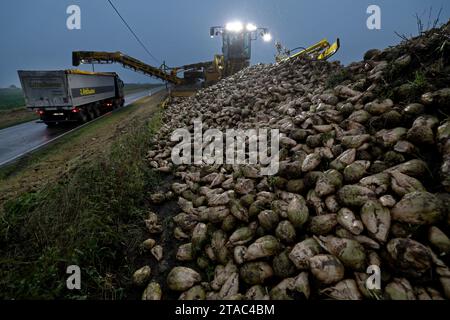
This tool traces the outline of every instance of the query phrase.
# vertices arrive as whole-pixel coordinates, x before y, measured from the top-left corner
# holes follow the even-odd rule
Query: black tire
[[[81,110],[79,113],[79,118],[81,123],[85,123],[89,121],[89,117],[86,111],[85,110]]]
[[[95,119],[95,113],[93,109],[95,108],[92,106],[91,106],[87,108],[88,118],[89,116],[89,121]]]
[[[98,117],[101,116],[102,112],[101,113],[100,106],[97,104],[93,106],[93,112],[96,119]]]

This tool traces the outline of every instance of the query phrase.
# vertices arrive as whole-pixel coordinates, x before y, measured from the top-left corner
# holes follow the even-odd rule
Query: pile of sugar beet
[[[173,261],[158,282],[149,265],[134,272],[133,281],[141,290],[143,299],[179,298],[184,299],[389,299],[398,300],[450,298],[450,138],[450,22],[440,27],[384,50],[369,50],[362,61],[343,67],[337,62],[315,61],[306,57],[271,65],[255,65],[200,91],[194,97],[173,100],[164,112],[162,128],[154,138],[154,146],[147,156],[149,166],[162,173],[176,177],[169,190],[158,191],[149,196],[155,207],[144,222],[151,237],[142,246],[161,263],[169,259]],[[176,143],[169,140],[176,128],[193,128],[193,120],[201,117],[204,131],[210,128],[271,128],[280,130],[280,169],[275,176],[261,176],[257,165],[173,165],[170,152]],[[164,218],[157,208],[167,202],[177,202],[177,211],[172,217],[171,236],[179,243],[171,258],[158,240]]]

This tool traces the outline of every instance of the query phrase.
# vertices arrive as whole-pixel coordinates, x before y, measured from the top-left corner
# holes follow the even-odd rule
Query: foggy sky
[[[279,0],[113,0],[113,2],[154,56],[172,66],[211,60],[215,54],[221,52],[220,38],[209,39],[209,26],[223,25],[230,20],[238,20],[269,28],[274,38],[272,43],[265,43],[260,40],[253,43],[252,63],[270,63],[274,61],[274,42],[278,41],[290,48],[310,45],[324,38],[334,41],[338,36],[341,40],[342,48],[333,59],[347,63],[361,59],[365,51],[372,48],[383,48],[401,41],[394,33],[418,35],[415,14],[421,15],[426,26],[428,19],[428,9],[433,6],[433,19],[442,5],[441,23],[450,19],[450,3],[444,0]],[[78,50],[121,51],[149,63],[157,65],[131,35],[106,0],[1,0],[0,5],[0,87],[19,84],[17,69],[46,70],[71,68],[71,51]],[[158,82],[143,75],[124,69],[117,65],[96,66],[96,71],[117,71],[126,82]],[[370,4],[380,5],[382,12],[382,30],[368,30],[366,26],[367,15],[366,10]],[[66,9],[71,3],[81,7],[81,30],[68,30],[66,26]],[[80,69],[91,70],[91,65],[82,65]]]

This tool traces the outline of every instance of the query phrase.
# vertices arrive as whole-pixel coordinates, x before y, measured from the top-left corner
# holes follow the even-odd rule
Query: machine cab
[[[250,60],[251,56],[251,33],[247,32],[236,33],[234,32],[223,32],[223,45],[222,49],[225,60],[240,59],[246,60]]]

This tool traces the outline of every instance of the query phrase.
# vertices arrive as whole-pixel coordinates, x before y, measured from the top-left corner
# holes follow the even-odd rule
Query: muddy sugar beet
[[[436,79],[433,72],[449,75],[449,46],[442,46],[450,34],[448,24],[386,50],[373,50],[361,61],[344,68],[337,62],[313,61],[303,58],[270,65],[255,65],[198,92],[191,98],[174,98],[164,111],[162,127],[155,137],[147,156],[149,167],[169,177],[172,184],[155,192],[152,212],[145,223],[152,241],[146,240],[144,254],[153,259],[151,249],[162,247],[157,256],[165,281],[144,266],[133,275],[137,290],[141,290],[144,299],[176,298],[185,299],[366,299],[437,300],[450,298],[450,214],[450,133],[449,129],[450,83],[448,76]],[[178,128],[184,128],[185,144],[193,148],[191,142],[204,151],[209,141],[194,142],[209,130],[278,130],[278,171],[270,175],[261,174],[262,164],[215,162],[208,164],[172,161],[172,152],[179,142],[169,139]],[[160,235],[163,225],[177,243],[175,250],[164,248]],[[419,88],[411,84],[418,72],[427,79],[427,85]],[[159,209],[167,203],[176,208],[169,218]],[[202,129],[194,128],[194,121],[201,120]],[[251,150],[244,148],[245,160],[250,157]],[[443,47],[444,54],[437,54],[436,47]],[[216,149],[226,151],[225,145]],[[170,219],[169,225],[161,222]]]

